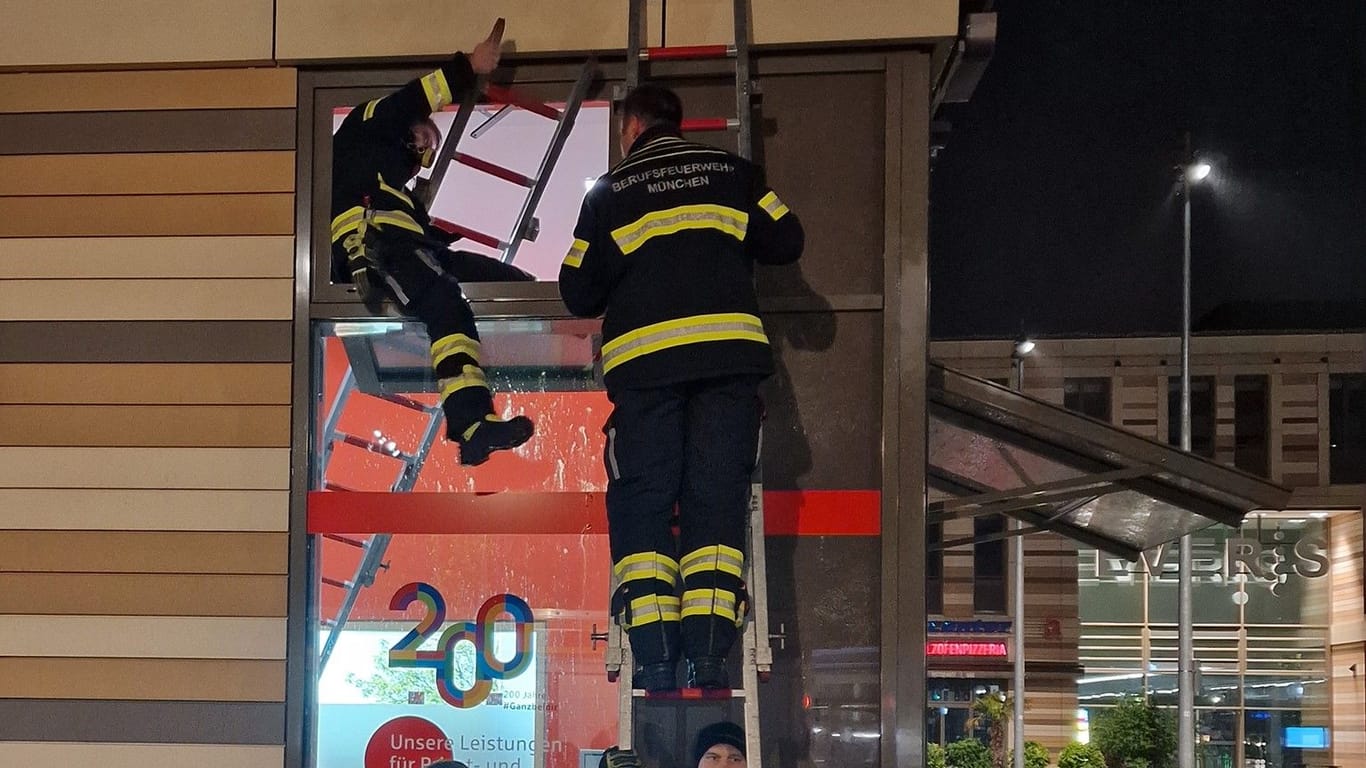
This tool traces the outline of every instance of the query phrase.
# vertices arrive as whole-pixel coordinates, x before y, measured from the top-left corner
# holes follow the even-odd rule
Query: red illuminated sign
[[[1009,655],[1006,644],[1002,642],[957,642],[937,641],[926,643],[926,655],[933,657],[1005,657]]]

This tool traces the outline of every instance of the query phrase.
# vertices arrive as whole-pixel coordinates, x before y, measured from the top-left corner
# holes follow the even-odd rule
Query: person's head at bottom
[[[469,768],[465,763],[453,760],[445,760],[429,764],[426,768]]]
[[[746,768],[745,737],[743,729],[736,724],[728,721],[720,721],[707,726],[698,732],[694,750],[694,756],[697,768]]]

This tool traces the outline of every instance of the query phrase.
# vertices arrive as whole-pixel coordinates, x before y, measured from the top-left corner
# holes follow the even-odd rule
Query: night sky
[[[997,53],[969,104],[946,106],[937,117],[953,125],[933,170],[931,200],[931,328],[935,338],[1172,333],[1180,324],[1181,206],[1172,189],[1188,129],[1197,155],[1216,166],[1213,175],[1193,195],[1193,304],[1196,320],[1229,303],[1251,304],[1272,315],[1279,328],[1313,327],[1305,301],[1366,308],[1366,4],[1357,0],[1229,0],[1065,2],[1058,0],[1001,0]]]

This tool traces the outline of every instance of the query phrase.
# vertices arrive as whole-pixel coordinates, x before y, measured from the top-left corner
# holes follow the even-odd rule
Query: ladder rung
[[[553,120],[559,120],[561,116],[560,110],[548,105],[525,98],[511,89],[501,86],[490,84],[484,90],[492,101],[510,104]]]
[[[323,490],[343,492],[355,492],[355,489],[328,481],[324,481],[323,486]]]
[[[453,158],[458,162],[475,169],[504,180],[529,188],[535,185],[535,179],[507,168],[495,164],[457,151]]]
[[[401,451],[389,449],[379,442],[357,436],[344,433],[340,433],[342,442],[376,453],[406,460],[408,457]]]
[[[457,235],[488,247],[500,250],[506,248],[508,244],[490,235],[438,218],[431,219],[433,225],[449,233]]]
[[[395,394],[382,394],[378,397],[388,402],[416,411],[424,411],[428,410],[428,406],[420,402],[404,396]]]
[[[732,118],[695,118],[682,120],[681,127],[682,132],[712,132],[738,128],[740,120]]]
[[[714,45],[652,47],[643,49],[640,53],[641,60],[650,61],[716,59],[737,56],[737,49],[734,45],[719,44]]]
[[[633,697],[651,700],[726,700],[745,697],[745,689],[713,689],[684,688],[670,691],[650,692],[643,689],[632,689]]]
[[[325,577],[321,577],[321,582],[327,585],[349,590],[352,586],[352,583],[348,581],[344,581],[331,578],[323,576]]]
[[[365,548],[365,542],[352,538],[336,534],[326,533],[322,537],[335,541],[357,548]]]

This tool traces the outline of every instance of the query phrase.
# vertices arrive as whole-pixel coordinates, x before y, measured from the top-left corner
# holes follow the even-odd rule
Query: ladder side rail
[[[433,208],[456,152],[457,147],[476,105],[484,83],[484,77],[478,77],[475,85],[465,95],[451,127],[441,146],[437,159],[421,196],[425,205],[429,211]]]
[[[535,178],[535,182],[525,200],[502,258],[503,263],[511,264],[522,242],[530,234],[529,229],[536,209],[547,187],[556,165],[575,123],[577,115],[590,87],[594,70],[594,62],[591,58],[582,68],[569,100],[562,111],[550,144],[543,158]]]
[[[740,156],[747,160],[753,160],[753,83],[751,79],[751,61],[749,49],[749,3],[745,0],[733,0],[734,24],[734,42],[736,49],[735,65],[736,79],[736,116],[738,120],[737,149]]]

